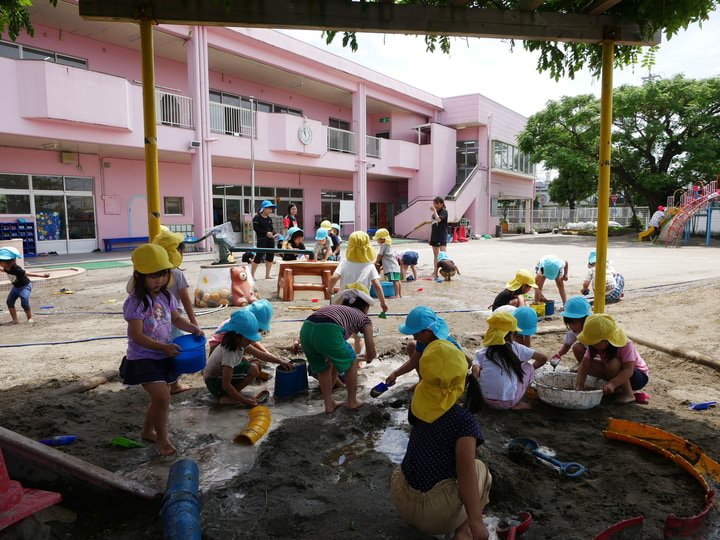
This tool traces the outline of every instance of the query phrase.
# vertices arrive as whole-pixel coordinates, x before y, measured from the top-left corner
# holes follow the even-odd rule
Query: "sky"
[[[526,116],[542,110],[547,102],[561,97],[590,93],[600,96],[600,81],[591,77],[586,70],[575,75],[575,79],[562,79],[556,83],[547,73],[537,73],[537,54],[524,51],[519,41],[511,53],[509,43],[494,39],[453,39],[450,56],[440,52],[426,53],[423,36],[404,36],[388,34],[358,34],[359,50],[355,53],[341,45],[341,36],[337,37],[332,45],[326,46],[319,31],[284,30],[287,34],[439,97],[447,97],[476,93],[483,95]],[[694,24],[668,41],[664,40],[656,54],[652,74],[667,78],[682,73],[689,78],[699,79],[720,76],[720,11],[715,11],[703,25]],[[615,68],[613,82],[615,87],[625,84],[640,85],[649,71],[638,64],[620,70]]]

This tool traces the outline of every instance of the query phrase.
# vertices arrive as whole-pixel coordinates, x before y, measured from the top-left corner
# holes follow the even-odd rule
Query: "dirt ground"
[[[314,412],[322,404],[316,381],[311,379],[309,393],[278,406],[277,411],[292,409],[294,401],[304,414],[274,423],[272,431],[258,445],[252,466],[200,492],[203,538],[390,539],[427,538],[399,519],[389,498],[388,477],[402,455],[379,450],[383,436],[407,432],[406,413],[412,393],[403,390],[417,378],[410,373],[379,399],[369,398],[369,389],[403,361],[404,338],[396,330],[412,307],[423,303],[443,312],[453,334],[470,354],[481,346],[488,305],[518,267],[532,269],[539,256],[553,252],[571,261],[569,293],[578,294],[584,273],[584,263],[595,239],[543,235],[469,242],[448,248],[463,274],[449,284],[422,280],[404,284],[404,298],[391,300],[388,320],[373,319],[379,327],[377,360],[360,371],[360,394],[366,405],[354,413],[341,408],[332,415]],[[691,516],[702,510],[704,494],[698,482],[664,457],[626,443],[603,438],[608,418],[626,419],[664,429],[702,448],[713,460],[720,461],[717,439],[720,417],[717,409],[689,410],[688,404],[719,399],[720,375],[717,370],[640,345],[639,351],[650,366],[649,404],[616,405],[607,397],[599,407],[584,411],[565,411],[534,400],[531,411],[481,411],[478,415],[486,440],[477,453],[493,473],[492,501],[486,511],[489,524],[522,510],[532,512],[533,523],[523,539],[591,539],[613,523],[644,514],[644,528],[632,538],[660,539],[666,515]],[[118,367],[125,348],[125,325],[121,313],[130,266],[92,270],[73,282],[35,288],[32,300],[36,313],[35,324],[10,325],[8,312],[0,313],[0,425],[35,440],[73,433],[79,440],[59,450],[126,476],[150,463],[162,462],[153,446],[130,450],[107,444],[114,437],[123,436],[138,440],[148,399],[140,388],[125,388],[117,379],[81,394],[53,395],[58,388]],[[626,278],[627,295],[620,303],[607,308],[627,333],[661,345],[717,357],[720,304],[717,248],[694,246],[670,249],[640,245],[627,238],[611,239],[610,258]],[[128,513],[68,508],[63,519],[48,517],[49,538],[158,538],[163,531],[157,505],[146,503],[146,512]],[[242,407],[215,406],[198,374],[183,377],[194,388],[173,398],[169,428],[183,458],[228,439],[223,433],[203,433],[184,419],[183,412],[204,408],[217,415],[234,415],[241,430],[248,414]],[[264,344],[289,359],[286,347],[310,311],[289,308],[317,306],[312,301],[278,302],[273,281],[257,281],[258,295],[274,302],[276,320]],[[531,437],[560,460],[582,463],[587,471],[578,479],[563,479],[556,470],[534,458],[510,459],[506,442],[515,437]],[[553,331],[536,335],[532,346],[550,355],[561,345],[562,333]],[[213,258],[208,254],[187,254],[184,266],[190,283],[195,284],[200,266]],[[420,277],[429,276],[430,247],[419,243],[395,245],[396,249],[415,249],[421,254]],[[200,315],[199,321],[207,333],[230,314],[229,310]],[[540,330],[561,328],[560,315],[541,319]],[[133,475],[162,492],[166,478]],[[29,269],[63,261],[26,260]],[[50,295],[62,286],[72,288],[73,294]],[[560,368],[574,365],[567,355]],[[548,296],[559,298],[552,284]],[[201,477],[209,473],[201,463]]]

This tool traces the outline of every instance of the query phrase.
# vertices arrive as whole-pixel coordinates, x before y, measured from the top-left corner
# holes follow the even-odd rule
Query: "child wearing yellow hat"
[[[339,291],[344,290],[349,284],[360,283],[368,289],[373,288],[383,311],[387,311],[388,307],[380,281],[380,276],[375,266],[377,254],[371,244],[369,235],[363,231],[355,231],[349,236],[345,257],[339,263],[330,279],[328,289],[331,294],[339,282]]]
[[[391,246],[392,242],[392,237],[387,229],[381,228],[376,231],[373,238],[378,242],[379,248],[375,264],[378,271],[382,270],[386,280],[393,283],[394,290],[396,298],[401,298],[401,283],[402,275],[400,272],[400,266],[398,262],[394,251]]]
[[[390,494],[397,511],[404,520],[428,535],[453,534],[455,538],[488,538],[489,533],[483,521],[484,507],[488,504],[492,478],[485,464],[476,459],[476,448],[485,441],[474,413],[480,402],[477,398],[477,385],[468,374],[468,367],[464,354],[448,341],[439,339],[431,342],[422,357],[419,366],[422,379],[415,390],[411,404],[409,418],[412,427],[406,453],[401,464],[394,469],[390,481]],[[465,389],[470,384],[468,408],[461,407],[457,402]]]
[[[142,385],[150,398],[141,435],[145,439],[156,442],[158,450],[162,456],[172,456],[177,450],[169,440],[167,428],[171,391],[171,387],[180,377],[172,359],[181,352],[180,346],[172,342],[171,326],[175,325],[180,329],[195,335],[204,334],[200,328],[179,314],[177,299],[167,290],[171,278],[170,270],[175,266],[170,262],[166,249],[156,244],[144,244],[133,250],[132,257],[134,268],[134,286],[123,306],[123,315],[128,324],[128,345],[127,352],[120,365],[119,372],[124,384],[131,386]]]
[[[498,294],[490,307],[494,311],[500,307],[506,305],[510,305],[516,307],[529,306],[530,302],[526,299],[524,295],[529,293],[533,288],[537,288],[534,276],[528,271],[523,269],[517,271],[515,277],[505,285],[505,289]]]
[[[529,409],[532,405],[521,401],[529,386],[535,378],[535,371],[547,362],[548,356],[509,339],[509,333],[522,330],[517,326],[517,321],[513,315],[505,311],[499,311],[492,314],[487,321],[489,326],[483,341],[484,347],[476,352],[472,367],[472,373],[479,381],[484,403],[494,409]]]
[[[577,337],[578,341],[588,347],[577,372],[576,390],[583,390],[587,375],[606,380],[602,387],[604,395],[618,394],[616,403],[624,404],[636,401],[635,392],[645,387],[649,380],[649,368],[633,344],[611,316],[606,314],[595,314],[587,317],[582,331]]]

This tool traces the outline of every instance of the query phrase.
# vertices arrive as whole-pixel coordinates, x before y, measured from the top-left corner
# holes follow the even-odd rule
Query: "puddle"
[[[173,438],[173,442],[180,452],[171,459],[158,457],[141,466],[118,471],[122,475],[161,491],[165,490],[167,478],[172,464],[178,459],[190,459],[195,461],[200,468],[199,488],[201,492],[217,487],[250,469],[256,461],[258,450],[264,441],[264,437],[254,445],[233,443],[232,439],[248,425],[248,409],[231,406],[217,406],[198,407],[188,402],[182,402],[171,407],[169,425],[171,431],[180,429],[184,436]],[[376,433],[363,440],[357,440],[333,452],[323,460],[326,465],[337,468],[349,460],[363,455],[370,451],[378,451],[387,454],[394,463],[400,463],[405,452],[409,432],[405,429],[408,412],[404,409],[390,410],[392,426]],[[276,400],[273,396],[266,404],[273,416],[269,431],[277,428],[285,419],[318,414],[325,410],[316,379],[309,378],[309,390],[286,399]],[[359,371],[359,397],[368,403],[376,401],[368,395],[371,388],[403,362],[405,358],[399,357],[374,362],[368,366],[364,365]],[[262,385],[253,386],[251,394],[266,389],[274,393],[274,379]],[[415,374],[408,374],[403,382],[415,382]],[[391,392],[404,391],[399,383]],[[338,390],[338,397],[344,399],[344,390]],[[199,446],[197,442],[207,438],[207,443]]]

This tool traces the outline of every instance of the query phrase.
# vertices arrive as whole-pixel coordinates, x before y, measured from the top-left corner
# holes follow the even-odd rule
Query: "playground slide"
[[[638,242],[642,242],[644,240],[649,240],[651,235],[654,230],[654,227],[651,227],[646,230],[638,234]]]

